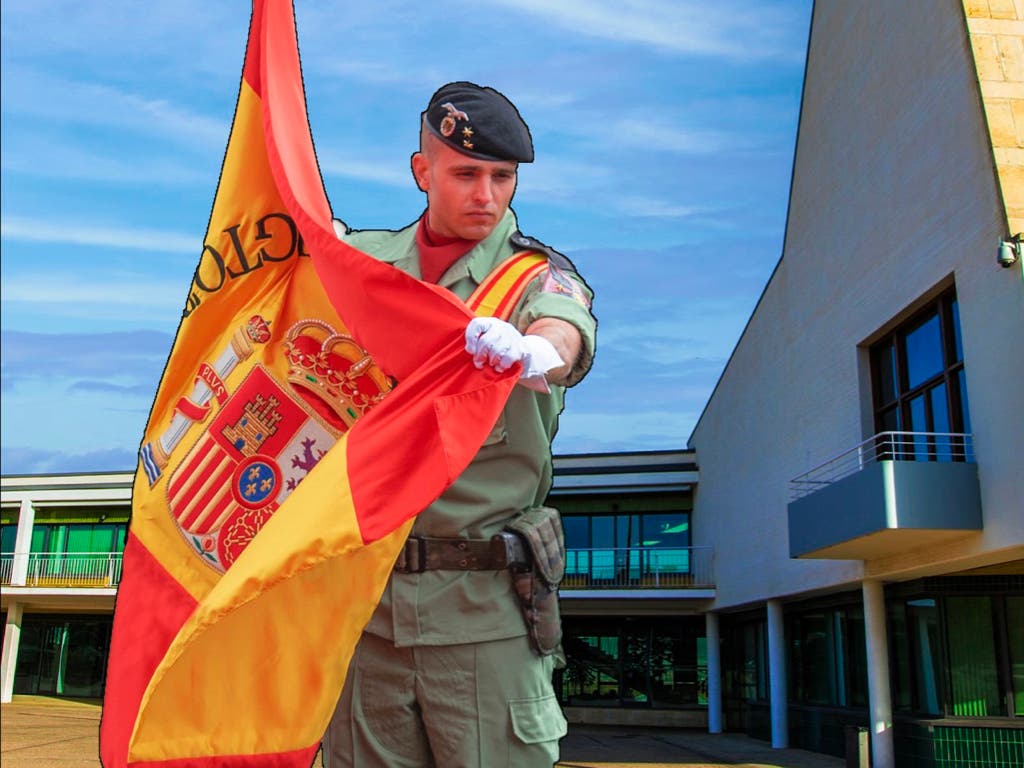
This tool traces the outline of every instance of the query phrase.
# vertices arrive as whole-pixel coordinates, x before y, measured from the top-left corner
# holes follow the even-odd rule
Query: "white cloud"
[[[613,209],[623,214],[631,216],[670,219],[676,219],[689,217],[708,212],[704,209],[689,206],[674,204],[671,200],[651,198],[623,196],[611,199],[610,203]]]
[[[4,112],[43,121],[48,124],[111,126],[120,131],[134,131],[169,138],[179,144],[190,145],[199,142],[211,148],[223,148],[228,132],[230,117],[213,118],[176,104],[167,99],[146,97],[101,83],[55,77],[38,73],[28,68],[19,67],[4,76]]]
[[[2,167],[4,171],[37,178],[112,183],[136,187],[145,185],[182,186],[210,182],[210,171],[203,172],[187,167],[179,160],[166,157],[151,157],[137,158],[103,156],[92,150],[81,149],[68,142],[75,140],[62,138],[20,137],[7,139],[2,157]]]
[[[179,309],[183,306],[185,296],[184,287],[180,282],[164,282],[111,275],[105,281],[94,281],[71,275],[61,279],[53,275],[40,273],[6,277],[1,288],[3,300],[7,304],[20,303],[34,305],[57,305],[63,311],[72,314],[75,307],[86,305],[97,305],[105,308],[112,307]]]
[[[409,190],[414,183],[407,163],[401,166],[389,158],[381,158],[374,160],[358,159],[331,153],[319,153],[319,161],[322,172],[326,175],[366,181]]]
[[[658,153],[671,152],[683,154],[714,154],[736,143],[720,132],[708,130],[692,130],[650,119],[642,115],[635,115],[626,120],[619,121],[610,128],[602,126],[602,135],[613,137],[615,144],[645,148]]]
[[[693,54],[724,57],[732,59],[793,58],[795,52],[784,44],[786,25],[792,21],[793,13],[756,3],[720,2],[710,5],[700,0],[561,0],[556,3],[549,0],[489,0],[493,4],[500,4],[544,19],[574,34],[582,34],[613,41],[650,46],[673,54]]]
[[[57,219],[35,219],[26,217],[4,216],[0,222],[0,237],[26,242],[81,245],[176,253],[186,253],[198,256],[202,249],[202,242],[194,235],[147,229],[114,228],[62,222]]]

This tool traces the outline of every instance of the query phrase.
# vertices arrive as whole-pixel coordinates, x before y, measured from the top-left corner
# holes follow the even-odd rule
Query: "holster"
[[[536,507],[526,511],[506,526],[504,535],[514,534],[522,539],[532,556],[530,566],[510,568],[533,650],[542,656],[559,653],[562,633],[558,600],[558,588],[564,576],[566,559],[563,528],[558,510],[548,507]]]

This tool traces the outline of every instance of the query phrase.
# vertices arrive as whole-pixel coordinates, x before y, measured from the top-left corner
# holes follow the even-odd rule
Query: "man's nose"
[[[477,180],[473,190],[474,200],[480,203],[487,204],[491,202],[494,198],[491,182],[489,178],[482,178]]]

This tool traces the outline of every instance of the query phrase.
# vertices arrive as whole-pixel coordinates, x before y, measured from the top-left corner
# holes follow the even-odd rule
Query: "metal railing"
[[[0,558],[0,571],[3,586],[51,587],[64,588],[96,587],[101,588],[116,587],[120,581],[122,570],[122,553],[4,553]],[[25,558],[27,566],[23,582],[15,572],[15,560]]]
[[[634,547],[621,548],[568,549],[567,554],[566,574],[561,586],[561,590],[640,589],[680,589],[713,587],[713,552],[711,547]]]
[[[794,501],[860,471],[869,465],[882,461],[921,461],[974,463],[972,435],[963,433],[898,432],[889,431],[879,433],[790,481],[790,501]]]

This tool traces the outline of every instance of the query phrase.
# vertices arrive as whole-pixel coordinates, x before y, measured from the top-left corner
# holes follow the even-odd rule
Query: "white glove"
[[[518,362],[522,363],[523,369],[519,382],[531,389],[546,393],[550,391],[545,376],[549,370],[562,366],[564,362],[549,340],[537,335],[523,335],[513,325],[494,317],[478,317],[470,321],[466,329],[466,351],[473,356],[473,361],[477,368],[482,368],[485,363],[491,365],[499,374]]]

